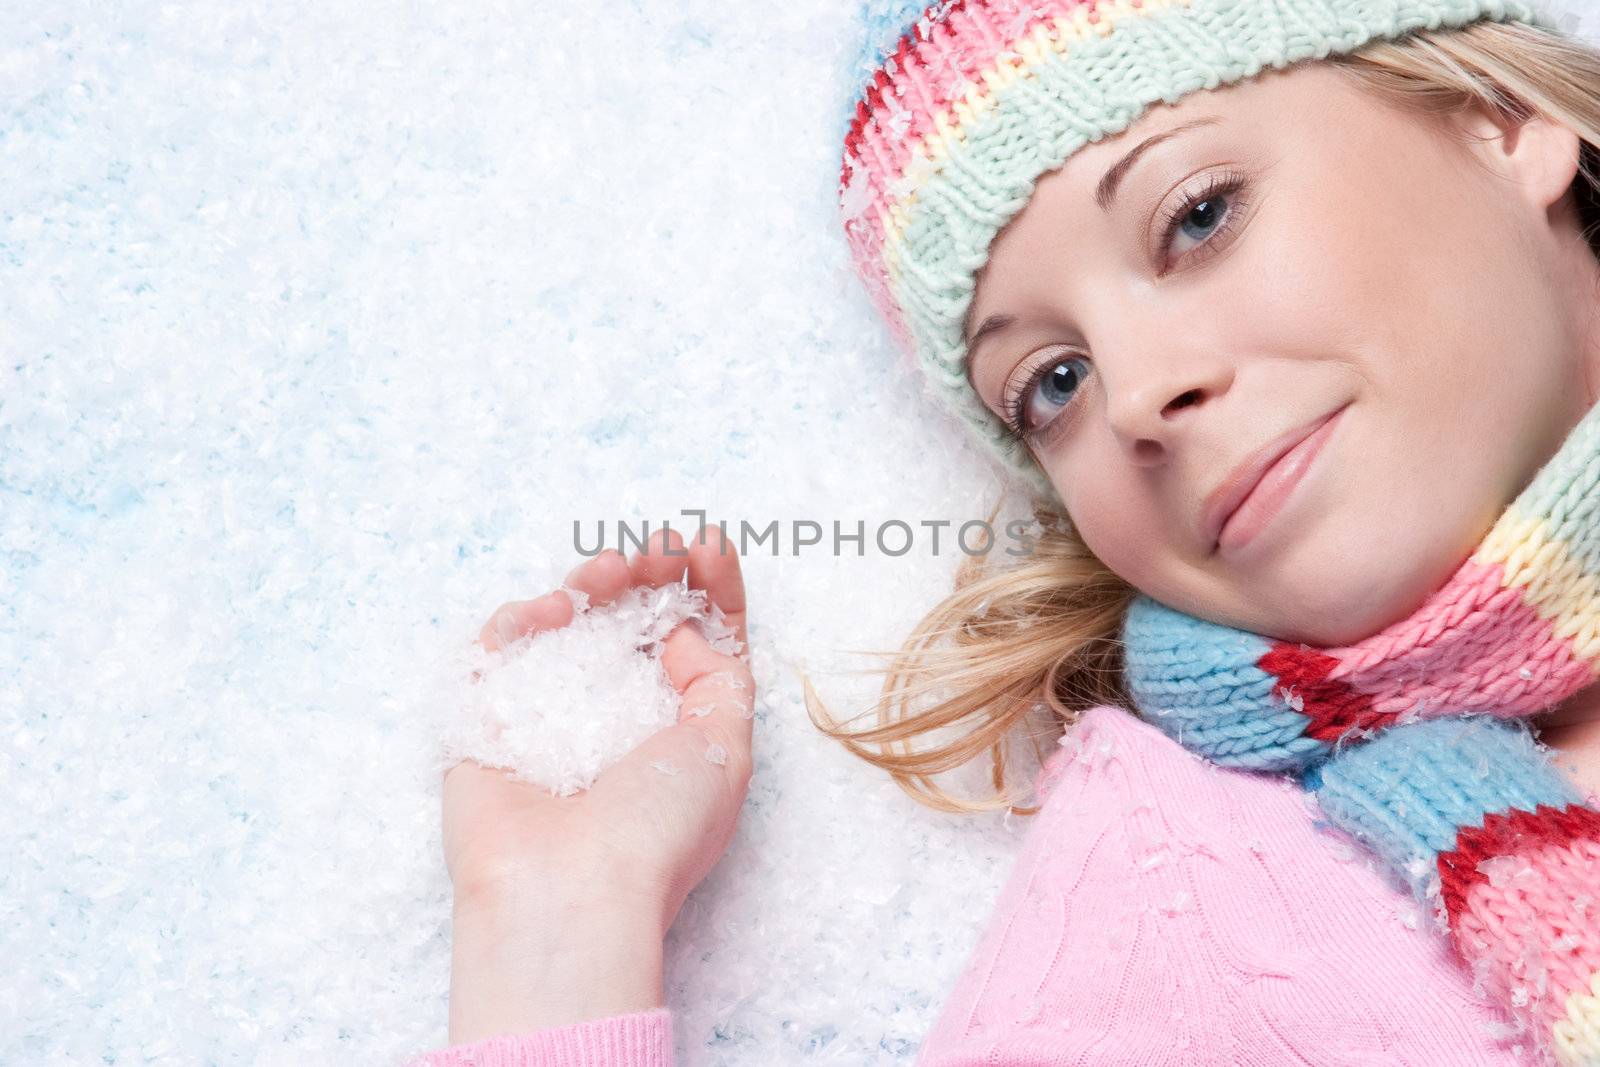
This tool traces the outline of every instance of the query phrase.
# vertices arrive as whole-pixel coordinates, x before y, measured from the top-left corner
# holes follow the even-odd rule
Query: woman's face
[[[1468,145],[1452,140],[1441,124],[1388,107],[1330,65],[1312,62],[1156,107],[1119,136],[1086,146],[1039,183],[1027,207],[994,241],[969,314],[969,346],[972,383],[995,413],[1025,420],[1028,442],[1091,551],[1137,589],[1180,610],[1256,632],[1328,647],[1355,641],[1410,613],[1452,573],[1596,398],[1596,275],[1567,191],[1576,172],[1578,139],[1564,128],[1534,120],[1495,140]],[[1496,138],[1503,129],[1476,112],[1458,128]],[[1156,134],[1170,134],[1120,169],[1112,166]]]

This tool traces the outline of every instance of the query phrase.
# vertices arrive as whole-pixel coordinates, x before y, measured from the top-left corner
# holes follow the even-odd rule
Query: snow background
[[[997,496],[991,466],[930,403],[893,353],[849,272],[833,212],[840,116],[858,47],[853,0],[737,5],[699,0],[635,0],[603,9],[565,2],[103,4],[22,0],[0,27],[0,589],[0,959],[0,1061],[8,1064],[393,1063],[446,1041],[449,911],[428,715],[414,699],[440,649],[470,638],[499,603],[548,591],[575,563],[572,522],[676,520],[686,507],[753,524],[982,518]],[[758,697],[756,774],[733,849],[687,906],[668,942],[668,988],[682,1064],[908,1063],[976,941],[1027,821],[930,813],[809,727],[794,667],[813,670],[835,712],[867,708],[878,687],[855,648],[894,648],[946,589],[960,555],[922,540],[901,558],[788,552],[761,548],[744,559]]]

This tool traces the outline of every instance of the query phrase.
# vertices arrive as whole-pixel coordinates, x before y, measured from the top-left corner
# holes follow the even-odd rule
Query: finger
[[[630,559],[630,568],[635,584],[653,587],[660,587],[683,577],[688,561],[682,538],[677,531],[665,528],[648,537],[642,550]]]
[[[574,606],[570,596],[559,590],[534,599],[508,602],[498,607],[480,631],[477,641],[486,651],[498,651],[521,637],[567,625],[574,616]]]
[[[696,722],[710,739],[718,741],[731,753],[748,757],[753,732],[754,682],[748,665],[739,658],[714,651],[694,623],[684,623],[674,629],[663,644],[662,662],[669,679],[680,695],[679,723],[693,726]]]
[[[719,526],[707,525],[689,546],[689,587],[706,591],[711,602],[720,609],[726,622],[734,629],[736,637],[742,647],[747,645],[745,592],[739,556]]]
[[[576,567],[566,576],[563,587],[580,591],[588,597],[588,607],[611,604],[630,587],[633,578],[626,559],[617,549],[607,549]]]
[[[631,573],[625,559],[614,549],[608,549],[569,572],[561,589],[531,600],[509,602],[498,608],[481,630],[478,641],[488,651],[498,651],[520,638],[567,625],[575,614],[576,606],[566,589],[578,590],[587,596],[586,606],[592,607],[613,602],[631,584]]]
[[[749,748],[730,744],[698,718],[673,724],[654,733],[601,774],[590,792],[608,803],[610,798],[622,796],[647,796],[667,800],[669,795],[661,791],[666,783],[677,783],[687,786],[712,784],[728,798],[742,800],[751,778],[752,762]]]

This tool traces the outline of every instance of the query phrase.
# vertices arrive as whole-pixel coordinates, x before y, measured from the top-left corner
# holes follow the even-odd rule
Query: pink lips
[[[1280,436],[1248,456],[1207,496],[1202,511],[1202,530],[1213,551],[1238,548],[1254,538],[1280,510],[1332,432],[1336,419],[1345,410],[1343,406],[1317,420]]]

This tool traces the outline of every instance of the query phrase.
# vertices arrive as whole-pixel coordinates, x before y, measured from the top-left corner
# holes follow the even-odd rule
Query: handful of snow
[[[474,644],[452,666],[447,690],[436,697],[450,714],[441,738],[446,768],[466,759],[502,769],[564,797],[589,787],[601,772],[654,733],[678,721],[680,700],[660,661],[665,639],[680,623],[693,618],[712,649],[735,656],[743,651],[734,631],[703,590],[691,589],[681,580],[656,588],[633,586],[612,603],[591,608],[584,592],[566,589],[574,602],[575,616],[567,626],[519,638],[495,652]]]

